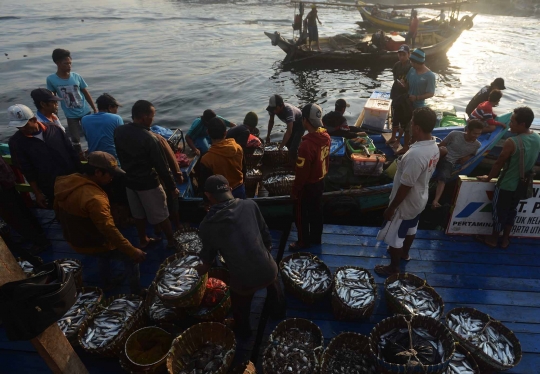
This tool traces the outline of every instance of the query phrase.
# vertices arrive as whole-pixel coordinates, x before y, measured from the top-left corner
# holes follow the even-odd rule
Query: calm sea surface
[[[268,118],[265,109],[270,94],[279,93],[289,102],[298,105],[317,101],[325,111],[332,110],[335,99],[345,98],[351,105],[346,114],[353,122],[361,111],[366,100],[374,89],[389,89],[392,82],[390,69],[304,69],[284,70],[280,63],[285,55],[279,48],[273,47],[263,31],[278,31],[290,37],[294,8],[287,1],[239,1],[233,2],[152,0],[80,0],[76,2],[63,0],[29,1],[0,0],[0,141],[5,141],[14,131],[7,128],[6,110],[11,104],[22,103],[34,108],[29,93],[32,89],[45,86],[45,78],[56,69],[50,57],[53,48],[67,48],[73,53],[73,70],[84,77],[94,100],[103,92],[111,93],[124,105],[119,114],[128,120],[131,106],[138,99],[150,100],[157,107],[156,124],[187,129],[193,120],[208,108],[233,121],[241,122],[246,112],[256,111],[264,135]],[[457,111],[463,111],[469,99],[483,86],[499,75],[505,78],[507,87],[498,112],[502,113],[518,105],[529,105],[540,115],[540,45],[538,41],[540,18],[477,15],[473,29],[463,33],[444,58],[429,65],[438,75],[435,101],[455,105]],[[353,8],[320,8],[319,16],[323,24],[318,31],[322,36],[358,31],[359,12]],[[273,137],[277,140],[282,135],[275,131]]]

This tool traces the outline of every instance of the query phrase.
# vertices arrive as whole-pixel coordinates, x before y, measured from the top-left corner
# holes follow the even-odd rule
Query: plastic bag
[[[226,293],[228,289],[227,285],[222,280],[215,278],[209,278],[207,282],[206,289],[202,302],[201,306],[211,307],[215,306],[221,302]]]

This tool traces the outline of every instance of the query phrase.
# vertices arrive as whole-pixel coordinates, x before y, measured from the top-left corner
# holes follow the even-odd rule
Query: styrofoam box
[[[390,92],[384,92],[375,90],[370,96],[371,99],[377,99],[390,100]]]
[[[364,110],[365,115],[363,125],[376,129],[383,130],[391,105],[391,100],[375,99],[370,98],[365,105]]]

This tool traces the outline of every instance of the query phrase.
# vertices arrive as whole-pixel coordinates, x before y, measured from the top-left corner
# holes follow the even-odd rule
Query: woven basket
[[[88,305],[88,304],[85,305],[88,310],[89,314],[85,317],[79,326],[78,330],[71,334],[67,334],[66,337],[72,346],[76,346],[79,344],[78,337],[78,332],[83,324],[94,312],[101,302],[103,297],[103,293],[102,289],[95,287],[83,287],[77,290],[78,293],[84,293],[88,292],[97,291],[99,294],[97,301],[93,304]]]
[[[288,150],[268,150],[269,147],[274,146],[278,147],[280,144],[280,142],[270,142],[265,145],[263,160],[262,158],[263,165],[271,167],[277,167],[285,165],[289,162],[289,155]]]
[[[156,293],[166,307],[185,308],[197,307],[199,306],[204,295],[208,278],[208,274],[204,274],[191,290],[181,295],[172,296],[170,295],[161,295],[158,289]],[[163,274],[165,268],[172,262],[186,255],[178,252],[177,254],[170,256],[165,260],[156,274],[155,283],[157,284]]]
[[[262,146],[260,147],[252,147],[244,148],[244,155],[247,169],[251,169],[256,168],[262,164],[263,157],[265,152],[264,151],[264,147]]]
[[[412,316],[408,315],[397,315],[385,319],[376,325],[372,331],[369,338],[370,349],[376,360],[377,366],[381,373],[406,373],[410,374],[415,373],[429,373],[440,374],[445,371],[455,350],[455,344],[452,335],[447,327],[434,318],[416,315]],[[407,320],[409,320],[411,328],[424,328],[433,336],[441,341],[445,354],[441,363],[436,365],[421,365],[411,366],[389,363],[379,357],[379,348],[378,344],[381,336],[395,328],[408,328]]]
[[[176,374],[187,368],[186,360],[195,352],[201,348],[205,343],[209,342],[223,346],[226,352],[221,366],[218,370],[212,371],[212,374],[226,374],[231,365],[234,357],[236,346],[236,342],[233,331],[224,325],[216,322],[202,322],[188,329],[174,340],[172,347],[167,357],[167,368],[169,374]]]
[[[463,346],[458,343],[455,344],[456,350],[456,352],[458,352],[466,356],[466,360],[470,365],[473,370],[474,374],[481,374],[480,369],[473,356],[470,352],[466,350]],[[485,374],[485,372],[481,372],[483,373]]]
[[[256,374],[257,372],[255,366],[251,361],[247,361],[234,367],[229,373],[230,374]]]
[[[106,357],[118,357],[119,353],[124,349],[125,340],[135,331],[145,326],[146,322],[147,322],[144,305],[144,300],[138,310],[125,322],[123,327],[117,335],[104,347],[92,348],[85,347],[81,342],[89,326],[93,324],[93,319],[115,300],[130,295],[120,294],[103,301],[103,309],[89,317],[82,323],[78,333],[78,339],[79,343],[84,350],[88,352]]]
[[[332,282],[326,290],[318,292],[310,292],[303,289],[299,285],[289,278],[283,270],[284,264],[291,259],[295,259],[301,257],[307,256],[318,262],[323,265],[327,272],[330,277],[333,275],[327,265],[315,256],[310,253],[302,252],[298,252],[284,258],[280,263],[279,267],[281,271],[282,278],[285,289],[293,295],[298,298],[302,301],[306,303],[311,304],[320,301],[326,297],[331,293],[333,287]]]
[[[76,287],[77,288],[82,288],[83,286],[83,278],[82,280],[83,272],[83,266],[81,261],[76,259],[66,258],[62,258],[64,259],[55,260],[55,262],[59,263],[59,264],[67,260],[72,261],[78,264],[79,265],[79,269],[73,272],[74,279]]]
[[[288,171],[276,171],[266,176],[266,177],[263,181],[264,188],[268,190],[269,194],[272,196],[282,196],[286,195],[286,196],[290,195],[294,181],[294,178],[289,179],[288,181],[269,182],[269,178],[270,178],[282,175],[291,175],[294,177],[294,172]]]
[[[522,351],[520,342],[513,332],[505,326],[499,321],[495,320],[487,314],[470,307],[458,307],[449,311],[446,316],[446,323],[448,323],[450,313],[451,314],[459,314],[466,311],[473,319],[478,319],[485,323],[489,323],[497,332],[503,335],[512,343],[515,357],[514,363],[510,365],[505,365],[495,360],[483,352],[483,350],[458,334],[451,329],[449,329],[452,334],[458,343],[471,353],[480,369],[480,373],[486,373],[502,371],[510,369],[518,365],[522,357]]]
[[[230,289],[228,289],[220,303],[206,313],[201,315],[193,313],[191,314],[194,318],[205,321],[222,322],[228,314],[231,308],[231,304]],[[228,287],[230,283],[230,276],[229,272],[226,268],[220,267],[215,268],[211,268],[208,273],[208,278],[214,278],[222,280]]]
[[[144,330],[153,329],[160,330],[170,336],[169,339],[172,346],[173,337],[169,333],[162,329],[158,327],[150,326],[152,327],[145,327],[134,332],[130,335],[126,341],[125,346],[124,352],[120,356],[120,362],[121,366],[125,367],[130,371],[136,373],[150,373],[154,374],[159,373],[166,373],[166,360],[168,355],[168,351],[164,353],[162,358],[155,362],[150,364],[144,365],[139,364],[131,360],[129,354],[132,349],[130,342],[132,341],[137,334],[144,333]]]
[[[184,253],[191,252],[188,247],[188,243],[190,243],[194,240],[192,240],[185,242],[179,242],[177,239],[176,244],[176,252],[179,253]],[[198,233],[198,228],[191,227],[189,226],[185,226],[187,227],[182,227],[177,230],[174,234],[176,239],[177,235],[180,233]]]
[[[388,290],[388,286],[397,280],[405,280],[419,289],[420,288],[430,294],[435,302],[440,306],[441,312],[437,319],[438,321],[443,316],[444,308],[444,303],[441,297],[432,287],[428,285],[427,281],[411,273],[397,273],[399,274],[394,274],[388,277],[384,283],[386,300],[389,307],[393,314],[403,314],[408,315],[412,314],[400,301],[400,300],[392,295]]]
[[[322,355],[321,360],[321,374],[333,374],[328,367],[330,361],[335,354],[337,352],[345,346],[356,352],[360,355],[363,355],[371,358],[373,362],[369,344],[369,337],[353,332],[343,332],[332,339]]]
[[[271,349],[275,347],[278,349],[279,345],[273,346],[275,345],[269,344],[265,349],[263,353],[263,360],[262,364],[263,374],[274,374],[279,371],[275,369],[276,366],[281,367],[283,366],[283,358],[276,357],[272,357]],[[320,356],[320,352],[310,351],[304,351],[304,356],[313,363],[313,367],[310,373],[319,373],[320,364],[319,361]],[[290,373],[294,373],[292,366],[290,371]]]
[[[369,271],[363,268],[354,266],[344,266],[337,269],[334,274],[332,289],[332,296],[331,300],[333,312],[336,319],[341,320],[355,320],[363,318],[368,318],[373,312],[377,298],[377,287],[374,278]],[[367,272],[369,275],[369,283],[372,285],[374,293],[374,300],[363,308],[353,308],[344,303],[338,295],[336,287],[337,283],[337,276],[338,272],[345,269],[354,269]]]
[[[263,177],[263,176],[262,172],[258,169],[248,169],[245,174],[244,177],[244,181],[245,189],[247,190],[251,190],[255,189],[258,183],[262,181]]]
[[[150,286],[144,303],[145,307],[145,312],[151,321],[158,324],[163,323],[173,323],[188,316],[186,310],[179,308],[167,308],[174,312],[176,316],[168,316],[165,318],[160,319],[156,319],[152,318],[150,311],[150,307],[156,302],[156,299],[159,299],[156,291],[157,289],[156,282],[152,282]]]

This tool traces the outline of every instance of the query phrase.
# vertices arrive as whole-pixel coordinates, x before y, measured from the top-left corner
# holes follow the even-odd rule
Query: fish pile
[[[295,175],[293,174],[277,174],[279,175],[274,175],[267,178],[264,182],[265,185],[270,185],[276,183],[293,183],[295,179]]]
[[[300,256],[296,258],[292,258],[284,264],[282,271],[286,274],[286,276],[298,285],[303,289],[310,292],[324,292],[331,286],[331,277],[323,263],[308,256]]]
[[[436,365],[442,362],[444,357],[444,349],[441,341],[434,337],[424,328],[411,328],[410,334],[408,328],[395,328],[380,336],[379,347],[379,357],[387,362],[402,365],[420,363],[423,365]],[[412,344],[412,350],[409,349]]]
[[[217,371],[223,364],[227,355],[229,352],[225,351],[225,347],[207,341],[203,346],[188,357],[188,356],[180,357],[186,367],[178,372],[178,374],[198,374],[213,373]]]
[[[187,256],[181,257],[168,264],[164,269],[163,274],[157,284],[157,288],[160,295],[175,296],[179,296],[191,290],[196,285],[200,278],[200,277],[195,267],[202,263],[201,262],[198,256],[188,255]]]
[[[187,232],[179,232],[175,234],[176,243],[178,248],[180,248],[185,251],[189,252],[198,253],[202,250],[202,242],[199,237],[197,231],[189,231]]]
[[[298,328],[288,328],[282,333],[274,337],[274,341],[272,343],[275,345],[282,345],[286,346],[290,348],[297,348],[308,352],[312,351],[320,345],[320,341],[319,341],[314,333],[310,331]]]
[[[116,299],[104,310],[96,315],[91,324],[86,331],[82,338],[82,347],[95,349],[106,346],[110,341],[120,333],[126,323],[140,307],[143,301],[139,296],[129,296]]]
[[[341,269],[336,275],[336,287],[335,285],[336,292],[341,301],[351,308],[363,308],[369,305],[375,299],[375,291],[372,284],[370,282],[370,276],[367,271],[351,268]]]
[[[434,299],[432,295],[425,290],[416,286],[404,279],[399,279],[387,286],[387,289],[411,314],[420,315],[431,317],[436,319],[440,318],[442,311],[441,307],[438,302]]]
[[[148,310],[150,319],[154,321],[173,320],[177,318],[177,315],[174,309],[166,307],[161,300],[155,294],[153,300],[152,298],[152,303]]]
[[[63,269],[66,274],[71,272],[75,272],[79,270],[82,266],[77,262],[73,260],[67,259],[63,259],[65,260],[58,260],[58,263]]]
[[[360,353],[358,350],[352,349],[346,345],[340,347],[330,359],[325,373],[340,374],[377,374],[377,370],[375,367],[370,355]]]
[[[312,351],[305,351],[298,348],[291,348],[285,345],[273,345],[269,347],[265,357],[266,365],[266,374],[287,374],[291,373],[308,374],[313,373],[317,365],[316,359]]]
[[[255,178],[259,179],[262,178],[262,172],[258,169],[250,169],[246,171],[245,179],[246,178]]]
[[[80,293],[77,295],[77,299],[73,306],[71,307],[61,319],[57,321],[58,325],[66,337],[67,336],[71,336],[77,332],[80,326],[89,314],[90,315],[94,308],[93,304],[97,304],[101,294],[97,291],[89,291],[91,292]]]
[[[459,314],[450,314],[447,320],[447,324],[449,328],[474,345],[480,348],[487,355],[502,364],[507,365],[512,365],[515,360],[514,348],[512,343],[502,334],[497,331],[487,323],[482,322],[481,320],[472,318],[466,311]]]
[[[19,261],[18,263],[22,269],[24,273],[28,276],[32,275],[34,268],[34,266],[29,262],[25,260],[21,260],[23,261]]]
[[[458,352],[455,352],[451,359],[451,360],[447,369],[443,374],[476,374],[472,366],[468,361],[466,355],[462,354]]]
[[[264,152],[275,152],[280,151],[278,145],[269,145],[264,147]],[[287,152],[288,150],[289,149],[285,146],[280,150],[283,152]]]
[[[178,231],[173,235],[176,240],[178,244],[184,244],[190,242],[194,240],[199,239],[198,233],[195,231],[190,231],[184,232]]]

